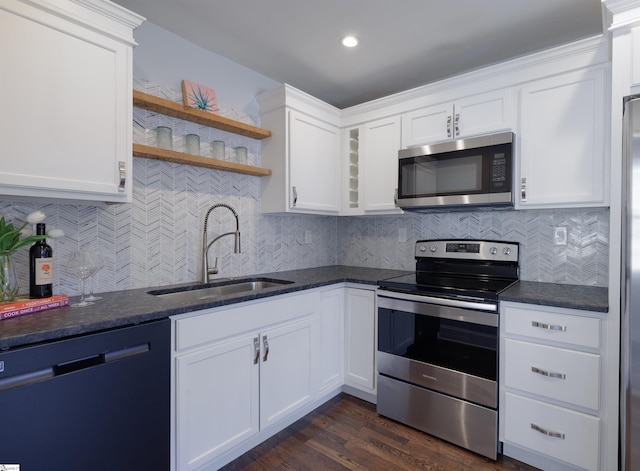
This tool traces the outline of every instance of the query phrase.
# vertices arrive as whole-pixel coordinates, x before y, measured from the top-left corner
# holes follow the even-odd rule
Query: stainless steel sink
[[[191,302],[209,299],[227,295],[255,292],[260,290],[289,284],[294,283],[291,281],[267,278],[248,278],[246,279],[230,280],[212,284],[187,286],[173,289],[165,289],[149,291],[149,294],[174,301],[183,302]]]

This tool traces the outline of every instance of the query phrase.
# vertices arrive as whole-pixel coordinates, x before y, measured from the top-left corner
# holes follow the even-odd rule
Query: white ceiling
[[[603,32],[601,0],[113,0],[119,4],[144,16],[151,22],[209,50],[277,81],[287,83],[339,108],[343,108],[422,85],[487,65]],[[339,38],[348,33],[355,34],[362,41],[356,49],[346,49],[339,44]]]

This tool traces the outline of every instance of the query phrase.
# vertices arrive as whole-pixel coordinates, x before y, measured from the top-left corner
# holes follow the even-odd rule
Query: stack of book
[[[54,295],[48,298],[36,299],[20,298],[13,302],[0,304],[0,319],[5,319],[59,307],[64,306],[69,304],[69,300],[67,295]]]

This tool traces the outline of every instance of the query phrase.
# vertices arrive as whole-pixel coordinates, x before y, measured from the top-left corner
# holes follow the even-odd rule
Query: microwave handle
[[[522,202],[526,202],[526,178],[523,177],[521,180],[521,200]]]

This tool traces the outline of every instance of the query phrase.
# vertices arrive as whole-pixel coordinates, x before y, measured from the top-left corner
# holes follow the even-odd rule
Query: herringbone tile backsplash
[[[66,237],[51,242],[55,261],[54,292],[78,294],[78,283],[63,268],[70,252],[79,248],[100,248],[106,265],[96,277],[96,291],[111,291],[196,281],[199,275],[201,238],[204,214],[211,205],[222,202],[231,205],[239,214],[243,253],[233,254],[231,237],[223,238],[211,248],[211,258],[219,256],[220,278],[337,264],[414,270],[413,245],[416,240],[430,238],[477,238],[521,242],[521,278],[525,280],[604,286],[608,284],[608,251],[609,213],[607,209],[467,212],[389,216],[343,217],[292,215],[264,215],[260,213],[260,177],[256,177],[158,161],[135,158],[133,172],[133,203],[109,205],[66,204],[0,200],[0,214],[20,224],[29,212],[39,208],[47,214],[46,226],[64,229]],[[136,109],[134,115],[134,142],[155,145],[155,126],[166,125],[173,129],[174,150],[184,147],[184,134],[195,133],[201,137],[201,155],[208,155],[210,141],[223,139],[229,149],[240,144],[248,148],[250,163],[260,165],[260,142]],[[212,236],[235,229],[235,223],[229,211],[218,209],[210,215],[208,232]],[[16,255],[21,292],[28,291],[28,248],[21,248]],[[181,94],[146,82],[135,82],[135,88],[179,102]],[[553,226],[567,226],[568,244],[560,247],[553,244]],[[258,119],[222,108],[223,115],[255,125]],[[407,237],[401,239],[400,229],[406,231]]]

